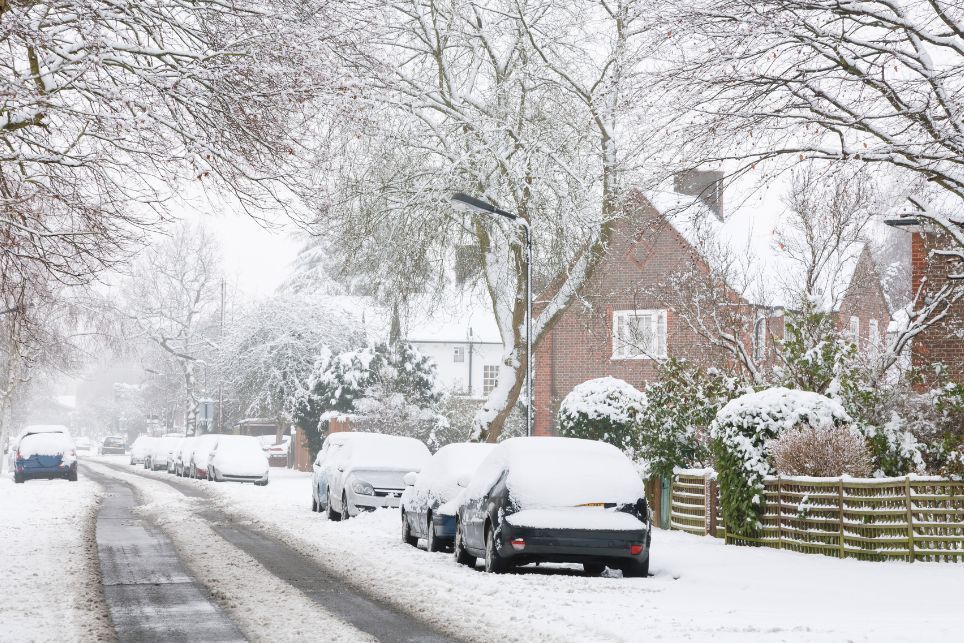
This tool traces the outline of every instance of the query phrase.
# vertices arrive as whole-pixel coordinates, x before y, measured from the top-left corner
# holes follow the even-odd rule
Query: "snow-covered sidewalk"
[[[101,600],[98,563],[94,538],[94,524],[100,488],[82,477],[78,482],[35,480],[16,485],[7,474],[0,478],[0,620],[0,640],[33,641],[82,641],[111,640],[113,636],[106,610]]]
[[[554,639],[566,640],[863,641],[954,640],[964,628],[960,597],[964,582],[964,565],[942,564],[873,563],[762,549],[725,546],[719,540],[659,530],[654,535],[651,579],[586,578],[578,567],[544,566],[497,577],[456,565],[450,554],[432,554],[402,544],[398,512],[383,511],[336,524],[310,511],[310,476],[273,468],[269,487],[198,482],[223,498],[223,508],[259,522],[278,537],[317,558],[361,588],[466,638],[521,640]]]

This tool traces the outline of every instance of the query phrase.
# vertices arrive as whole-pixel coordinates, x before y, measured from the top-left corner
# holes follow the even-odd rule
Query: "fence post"
[[[782,485],[782,478],[781,474],[777,474],[777,508],[776,515],[778,523],[778,549],[782,549],[782,515],[783,508]]]
[[[717,532],[717,482],[715,478],[707,477],[711,474],[705,474],[704,481],[704,489],[705,527],[706,534],[716,538]]]
[[[660,526],[664,529],[670,529],[671,525],[671,489],[672,479],[668,477],[664,477],[660,479]]]
[[[905,498],[907,513],[909,562],[914,562],[916,557],[915,551],[914,540],[913,513],[913,507],[911,493],[910,475],[907,475],[905,482]]]
[[[844,502],[843,481],[842,477],[838,482],[839,516],[839,556],[842,560],[845,556],[844,533]]]

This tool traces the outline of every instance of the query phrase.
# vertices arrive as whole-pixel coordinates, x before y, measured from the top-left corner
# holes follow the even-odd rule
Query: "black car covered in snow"
[[[624,576],[648,576],[651,528],[643,483],[631,461],[615,447],[601,442],[570,438],[531,437],[510,439],[503,442],[487,457],[471,480],[459,481],[465,487],[457,513],[454,557],[462,564],[474,565],[477,558],[484,558],[486,572],[503,572],[511,566],[540,562],[581,563],[588,574],[599,574],[607,567],[621,570]]]

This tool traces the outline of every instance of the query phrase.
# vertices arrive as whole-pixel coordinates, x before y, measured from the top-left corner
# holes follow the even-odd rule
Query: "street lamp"
[[[526,412],[526,436],[532,436],[532,250],[531,229],[528,221],[515,214],[499,208],[493,204],[473,197],[463,193],[454,193],[451,198],[452,206],[458,210],[471,213],[481,213],[505,218],[521,226],[525,233],[526,289],[526,394],[527,401]]]

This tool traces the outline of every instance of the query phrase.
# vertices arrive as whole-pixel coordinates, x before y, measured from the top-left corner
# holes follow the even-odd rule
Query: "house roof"
[[[727,184],[722,200],[722,221],[698,198],[677,193],[671,181],[646,191],[647,198],[685,240],[697,250],[712,267],[722,270],[730,287],[750,303],[775,307],[794,308],[798,306],[801,287],[805,282],[805,265],[795,258],[787,245],[797,233],[789,226],[790,210],[784,199],[790,186],[789,174],[782,174],[761,183],[756,177],[743,176]],[[849,287],[865,244],[860,242],[832,255],[816,281],[816,303],[822,310],[837,311]]]
[[[410,342],[463,342],[471,340],[476,342],[502,344],[502,340],[490,302],[485,294],[472,291],[461,291],[453,288],[443,293],[441,297],[425,297],[409,304],[407,313],[401,319],[403,337]]]

